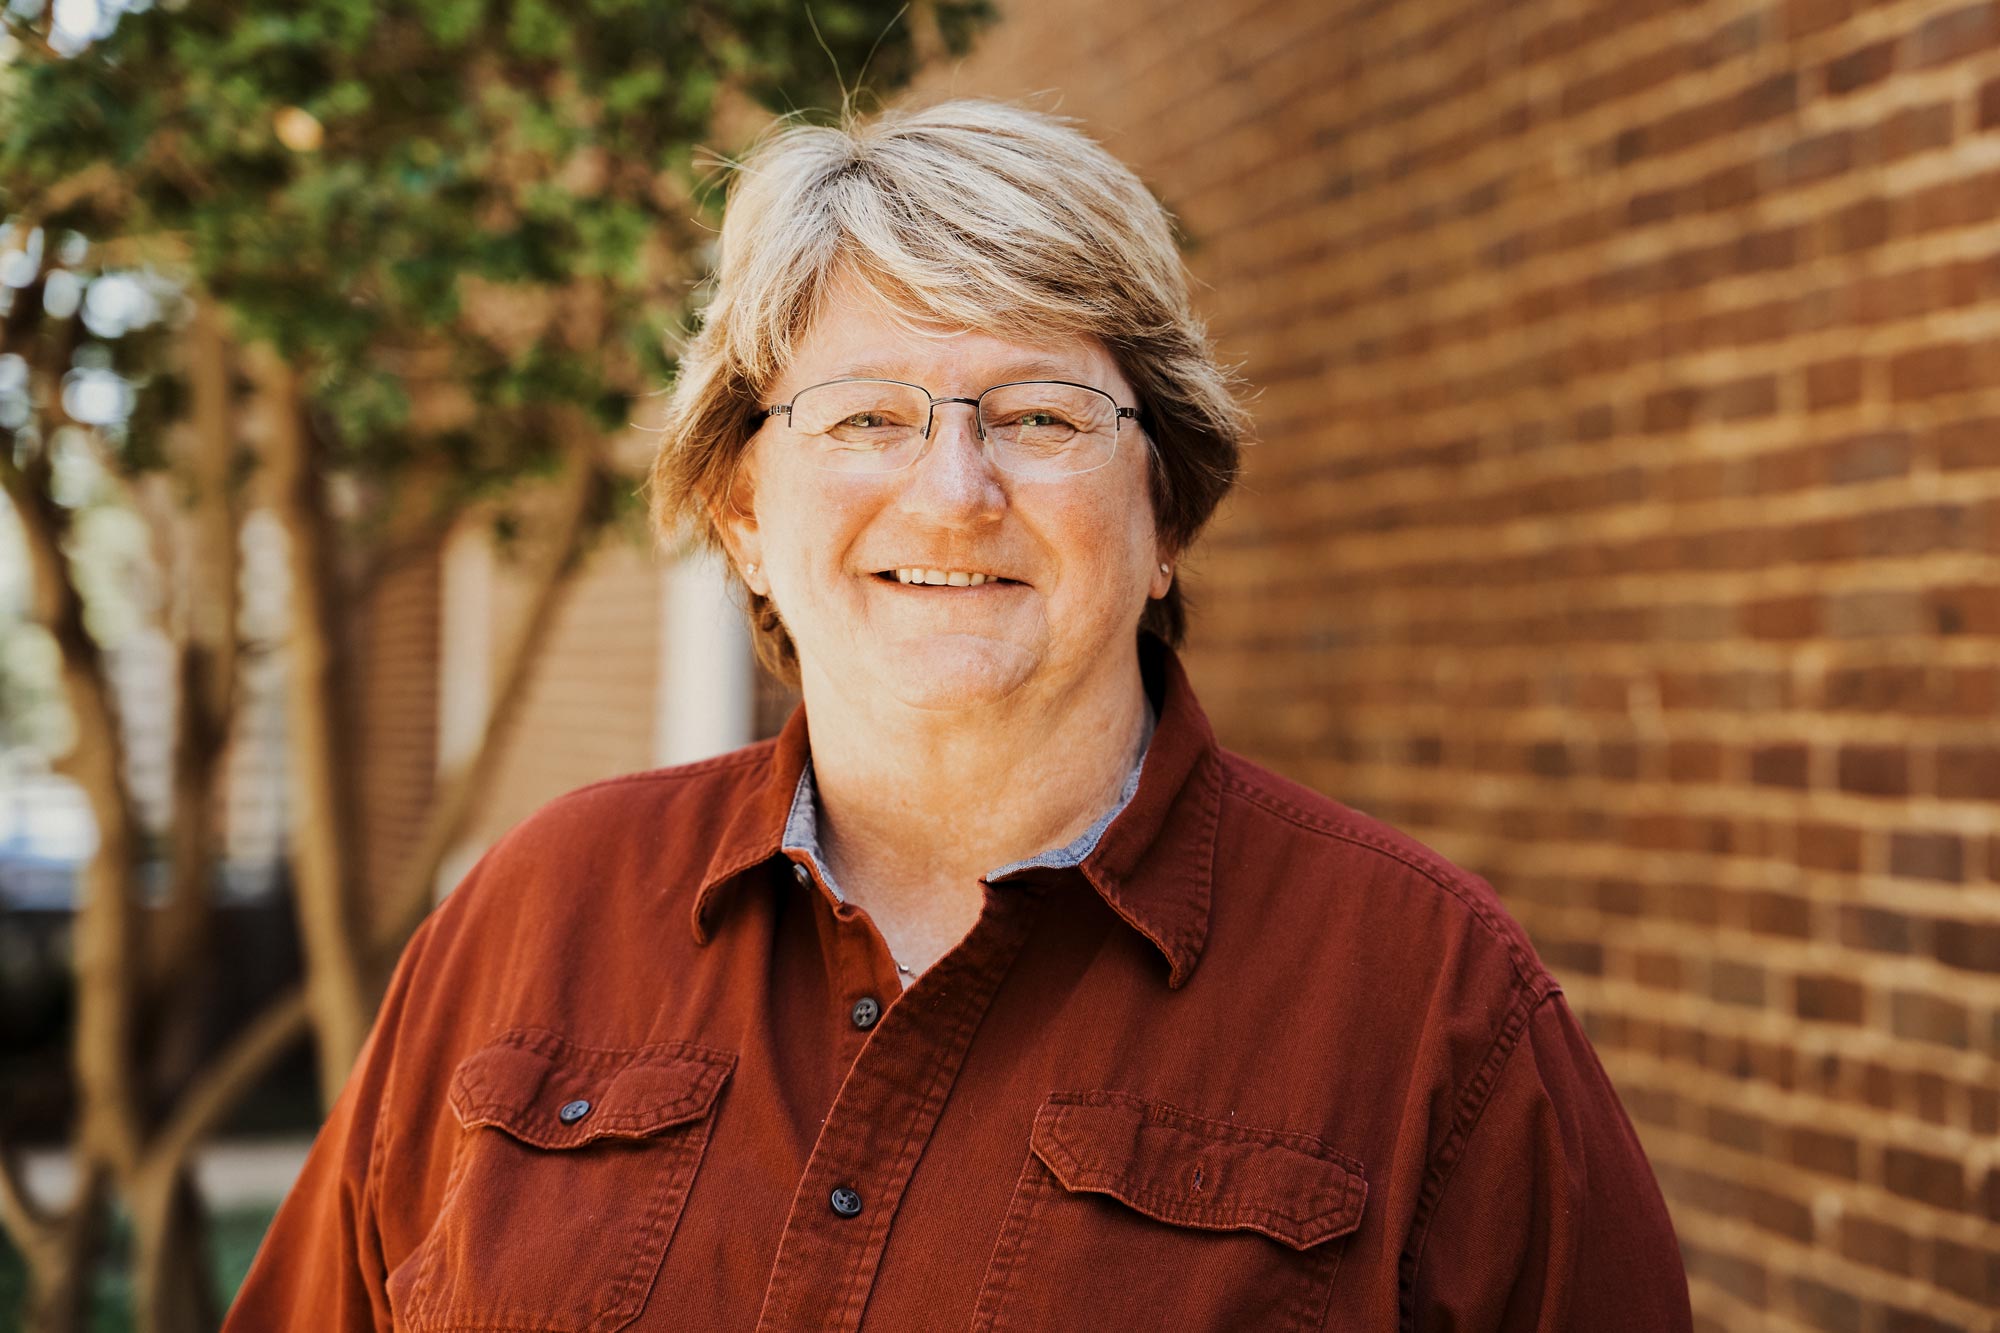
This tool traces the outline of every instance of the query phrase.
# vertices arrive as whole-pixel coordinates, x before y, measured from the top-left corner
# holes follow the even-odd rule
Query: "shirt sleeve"
[[[1535,1002],[1517,1039],[1502,1060],[1457,1156],[1441,1166],[1441,1191],[1416,1246],[1403,1327],[1416,1333],[1572,1333],[1615,1328],[1633,1333],[1688,1333],[1691,1316],[1684,1266],[1663,1197],[1629,1120],[1591,1046],[1559,990]]]
[[[379,1132],[390,1085],[396,1038],[425,943],[437,918],[434,914],[421,925],[404,951],[354,1067],[312,1145],[299,1176],[275,1216],[223,1324],[223,1333],[264,1333],[281,1330],[345,1333],[391,1329],[391,1315],[385,1292],[387,1272],[377,1221],[379,1190]]]

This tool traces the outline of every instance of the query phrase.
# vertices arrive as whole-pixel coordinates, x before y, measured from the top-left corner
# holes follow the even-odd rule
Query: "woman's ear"
[[[753,489],[747,459],[740,462],[721,496],[710,502],[710,515],[728,557],[750,591],[761,596],[769,596],[769,583],[764,569],[760,530],[755,513]]]

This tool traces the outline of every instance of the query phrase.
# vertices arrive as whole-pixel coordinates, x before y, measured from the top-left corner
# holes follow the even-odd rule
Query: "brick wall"
[[[354,757],[362,772],[359,818],[362,822],[365,884],[372,902],[378,902],[401,875],[421,833],[433,792],[437,763],[439,568],[435,554],[409,562],[385,574],[358,615],[353,664],[361,695],[358,710],[360,738]]]
[[[539,658],[491,795],[480,810],[468,842],[484,848],[550,798],[602,778],[653,767],[655,691],[659,668],[660,576],[649,548],[615,531],[604,536],[576,575]],[[495,660],[522,613],[526,595],[520,577],[497,561],[491,644]]]
[[[1399,826],[1494,880],[1563,981],[1643,1134],[1683,1239],[1701,1328],[1923,1331],[1991,1327],[2000,1298],[2000,267],[2000,5],[1373,0],[1364,3],[1002,0],[1003,22],[926,90],[1022,96],[1080,117],[1148,180],[1185,223],[1212,328],[1255,385],[1262,444],[1189,575],[1197,607],[1191,666],[1227,743]]]

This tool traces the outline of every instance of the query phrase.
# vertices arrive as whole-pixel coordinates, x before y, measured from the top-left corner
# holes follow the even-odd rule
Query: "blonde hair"
[[[664,537],[686,531],[711,550],[722,548],[716,516],[758,423],[752,418],[838,277],[850,274],[909,318],[984,331],[1027,345],[1062,337],[1093,336],[1107,348],[1135,392],[1145,436],[1150,439],[1149,488],[1160,540],[1176,555],[1191,543],[1235,479],[1248,421],[1189,301],[1186,274],[1167,214],[1132,171],[1062,118],[999,101],[959,99],[829,126],[781,123],[738,167],[726,201],[714,295],[682,353],[649,483],[653,523]],[[760,658],[780,679],[797,682],[796,650],[769,599],[744,589]],[[1166,597],[1148,603],[1141,625],[1177,645],[1185,631],[1185,607],[1178,579]]]

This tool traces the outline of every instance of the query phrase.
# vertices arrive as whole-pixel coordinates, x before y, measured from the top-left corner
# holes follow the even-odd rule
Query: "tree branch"
[[[147,1147],[148,1170],[177,1167],[211,1134],[279,1057],[310,1030],[304,989],[293,988],[272,1002],[217,1054],[188,1087],[168,1120]]]

